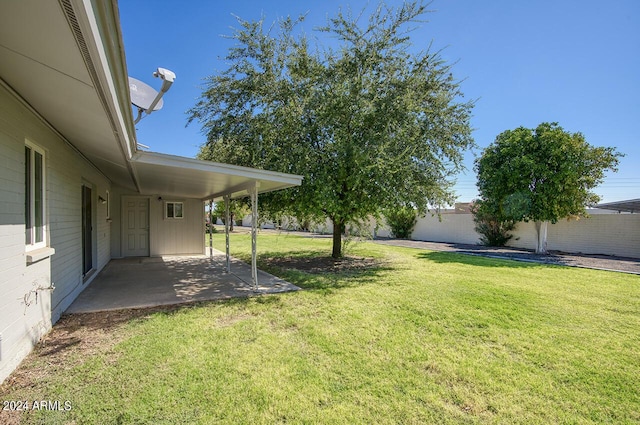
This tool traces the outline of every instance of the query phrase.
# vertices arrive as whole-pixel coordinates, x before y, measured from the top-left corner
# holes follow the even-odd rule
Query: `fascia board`
[[[294,186],[301,185],[303,176],[258,169],[221,163],[200,160],[184,157],[151,152],[138,151],[131,161],[147,164],[189,169],[207,172],[220,173],[238,176],[254,180],[267,180]]]
[[[135,129],[128,99],[122,99],[128,96],[128,79],[126,75],[126,70],[117,4],[97,2],[94,8],[92,0],[70,0],[77,20],[81,28],[99,83],[94,89],[100,90],[105,101],[105,113],[110,115],[115,137],[131,176],[138,190],[140,190],[139,180],[136,172],[131,166],[130,161],[136,149]],[[101,27],[117,40],[114,44],[103,40],[100,30]],[[110,69],[108,57],[121,66],[114,70]],[[113,30],[118,34],[110,34]]]

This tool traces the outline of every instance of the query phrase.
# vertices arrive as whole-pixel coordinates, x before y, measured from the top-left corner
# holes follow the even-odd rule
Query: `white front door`
[[[138,197],[123,197],[123,257],[142,256],[150,256],[149,245],[149,199]]]

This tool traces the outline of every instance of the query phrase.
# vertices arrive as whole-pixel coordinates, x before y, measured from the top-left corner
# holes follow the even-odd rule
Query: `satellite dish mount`
[[[149,114],[162,108],[163,104],[162,97],[169,89],[175,80],[176,76],[172,71],[162,68],[158,68],[152,75],[163,80],[162,86],[159,92],[154,89],[145,83],[129,76],[129,84],[132,104],[138,108],[138,115],[134,122],[136,125],[142,118],[144,113]]]

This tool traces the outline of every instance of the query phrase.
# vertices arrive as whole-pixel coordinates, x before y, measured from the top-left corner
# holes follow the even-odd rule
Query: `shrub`
[[[515,229],[516,223],[515,221],[501,218],[496,214],[483,207],[482,201],[475,201],[471,207],[471,211],[474,216],[475,230],[481,235],[480,240],[484,246],[505,246],[508,241],[513,237],[509,232]]]
[[[388,210],[385,214],[386,223],[388,224],[391,230],[391,234],[396,238],[407,239],[410,237],[414,227],[417,222],[417,216],[416,211],[413,207],[405,206],[392,210]]]

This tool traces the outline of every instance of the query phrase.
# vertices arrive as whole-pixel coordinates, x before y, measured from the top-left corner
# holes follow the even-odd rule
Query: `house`
[[[119,21],[117,1],[113,0],[22,0],[0,2],[0,294],[0,383],[7,377],[79,294],[112,258],[204,253],[204,202],[213,198],[235,197],[281,189],[300,184],[302,178],[298,176],[143,151],[138,150],[130,100],[127,70]]]

